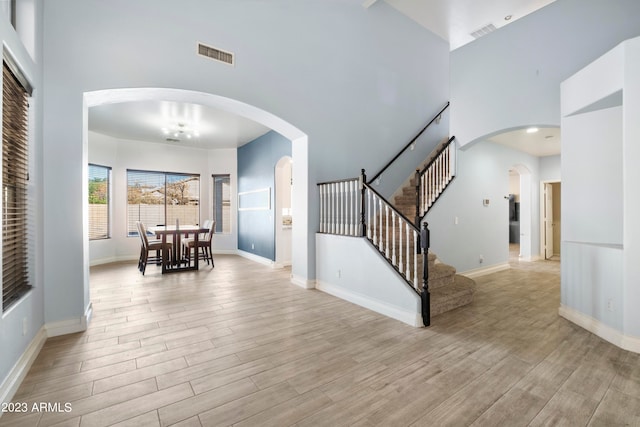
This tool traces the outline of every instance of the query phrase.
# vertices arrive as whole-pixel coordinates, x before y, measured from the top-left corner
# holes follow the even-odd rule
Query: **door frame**
[[[540,181],[540,246],[540,258],[544,260],[549,258],[546,258],[546,245],[544,244],[546,236],[545,235],[546,231],[545,226],[545,184],[560,184],[562,180],[546,180],[544,181]]]

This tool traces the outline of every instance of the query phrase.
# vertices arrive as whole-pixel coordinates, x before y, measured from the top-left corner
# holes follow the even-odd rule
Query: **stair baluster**
[[[451,148],[455,138],[454,136],[446,142],[432,158],[428,165],[423,168],[419,173],[420,178],[415,179],[419,184],[416,209],[417,215],[416,225],[420,224],[424,218],[427,212],[444,191],[455,176],[455,147]]]
[[[385,226],[386,240],[386,248],[385,255],[388,259],[390,257],[389,238],[389,206],[385,204],[385,220],[386,228]]]
[[[411,273],[409,261],[410,263],[410,259],[409,244],[410,246],[409,237],[409,228],[410,227],[406,226],[406,236],[405,234],[406,240],[406,253],[405,251],[406,259],[406,265],[405,274],[407,278],[408,281],[412,283],[410,279],[410,271]]]
[[[366,230],[366,234],[368,239],[375,242],[375,238],[372,232],[372,228],[368,225],[372,224],[372,210],[371,193],[366,191],[366,187],[365,189],[363,185],[363,190],[366,194],[367,204],[367,211],[366,209],[367,219],[365,224]]]
[[[420,282],[418,278],[418,264],[417,260],[419,252],[418,251],[418,232],[415,230],[413,230],[413,237],[414,247],[413,254],[414,258],[413,267],[414,267],[413,278],[414,287],[415,289],[419,289]]]
[[[398,264],[399,272],[403,275],[405,274],[403,268],[403,227],[406,226],[401,220],[400,216],[399,218],[399,246],[398,244],[399,252],[399,260]]]
[[[326,200],[324,194],[325,190],[324,186],[319,188],[320,206],[320,217],[319,221],[320,227],[320,231],[321,233],[325,233],[325,216],[324,218]]]
[[[393,235],[392,244],[392,264],[395,265],[396,263],[396,254],[395,231],[396,215],[395,211],[392,211],[392,237]]]

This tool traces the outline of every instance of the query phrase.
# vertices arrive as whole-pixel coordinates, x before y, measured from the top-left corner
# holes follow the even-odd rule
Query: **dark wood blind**
[[[27,192],[28,170],[28,93],[3,61],[3,99],[2,110],[3,174],[2,219],[3,228],[2,237],[3,259],[3,289],[2,298],[4,311],[31,287],[28,280],[27,259]]]

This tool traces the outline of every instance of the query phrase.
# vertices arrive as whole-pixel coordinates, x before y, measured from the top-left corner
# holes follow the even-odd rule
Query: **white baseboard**
[[[239,251],[238,249],[237,254],[243,257],[253,261],[267,266],[274,267],[275,263],[271,260],[251,253],[240,250]]]
[[[212,254],[234,255],[238,255],[238,251],[234,249],[233,250],[229,250],[217,249],[216,250],[212,250]]]
[[[355,304],[386,316],[400,321],[411,326],[418,327],[423,327],[421,313],[412,312],[380,301],[371,299],[364,295],[355,293],[348,291],[343,288],[330,284],[324,282],[318,281],[316,285],[317,289],[339,298]]]
[[[291,260],[287,262],[275,262],[274,264],[274,268],[284,268],[292,266]]]
[[[458,274],[465,276],[472,279],[505,270],[510,269],[509,263],[504,263],[502,264],[496,264],[491,266],[474,269],[459,273]]]
[[[3,382],[0,386],[0,402],[10,402],[21,384],[39,353],[47,338],[47,333],[45,327],[43,326],[34,337],[25,351],[13,367]],[[2,416],[2,412],[0,410],[0,417]]]
[[[103,258],[91,260],[89,265],[94,266],[112,263],[118,262],[129,261],[134,261],[138,260],[138,256],[131,255],[127,255],[125,256],[113,257]]]
[[[640,353],[640,337],[634,337],[625,335],[621,332],[604,324],[598,320],[565,305],[561,304],[559,310],[559,315],[564,318],[572,322],[603,339],[625,350],[631,351],[636,353]]]
[[[314,280],[307,280],[306,278],[292,274],[291,277],[291,283],[295,284],[296,285],[305,289],[315,289],[316,287],[316,281]]]
[[[92,317],[92,303],[89,304],[84,314],[81,318],[71,319],[55,322],[45,324],[44,328],[46,329],[47,335],[48,337],[52,337],[85,331]]]

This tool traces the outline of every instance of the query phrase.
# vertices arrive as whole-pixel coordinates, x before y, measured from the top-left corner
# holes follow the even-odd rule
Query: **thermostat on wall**
[[[483,199],[483,205],[485,206],[489,206],[490,202],[490,200],[488,199]]]

